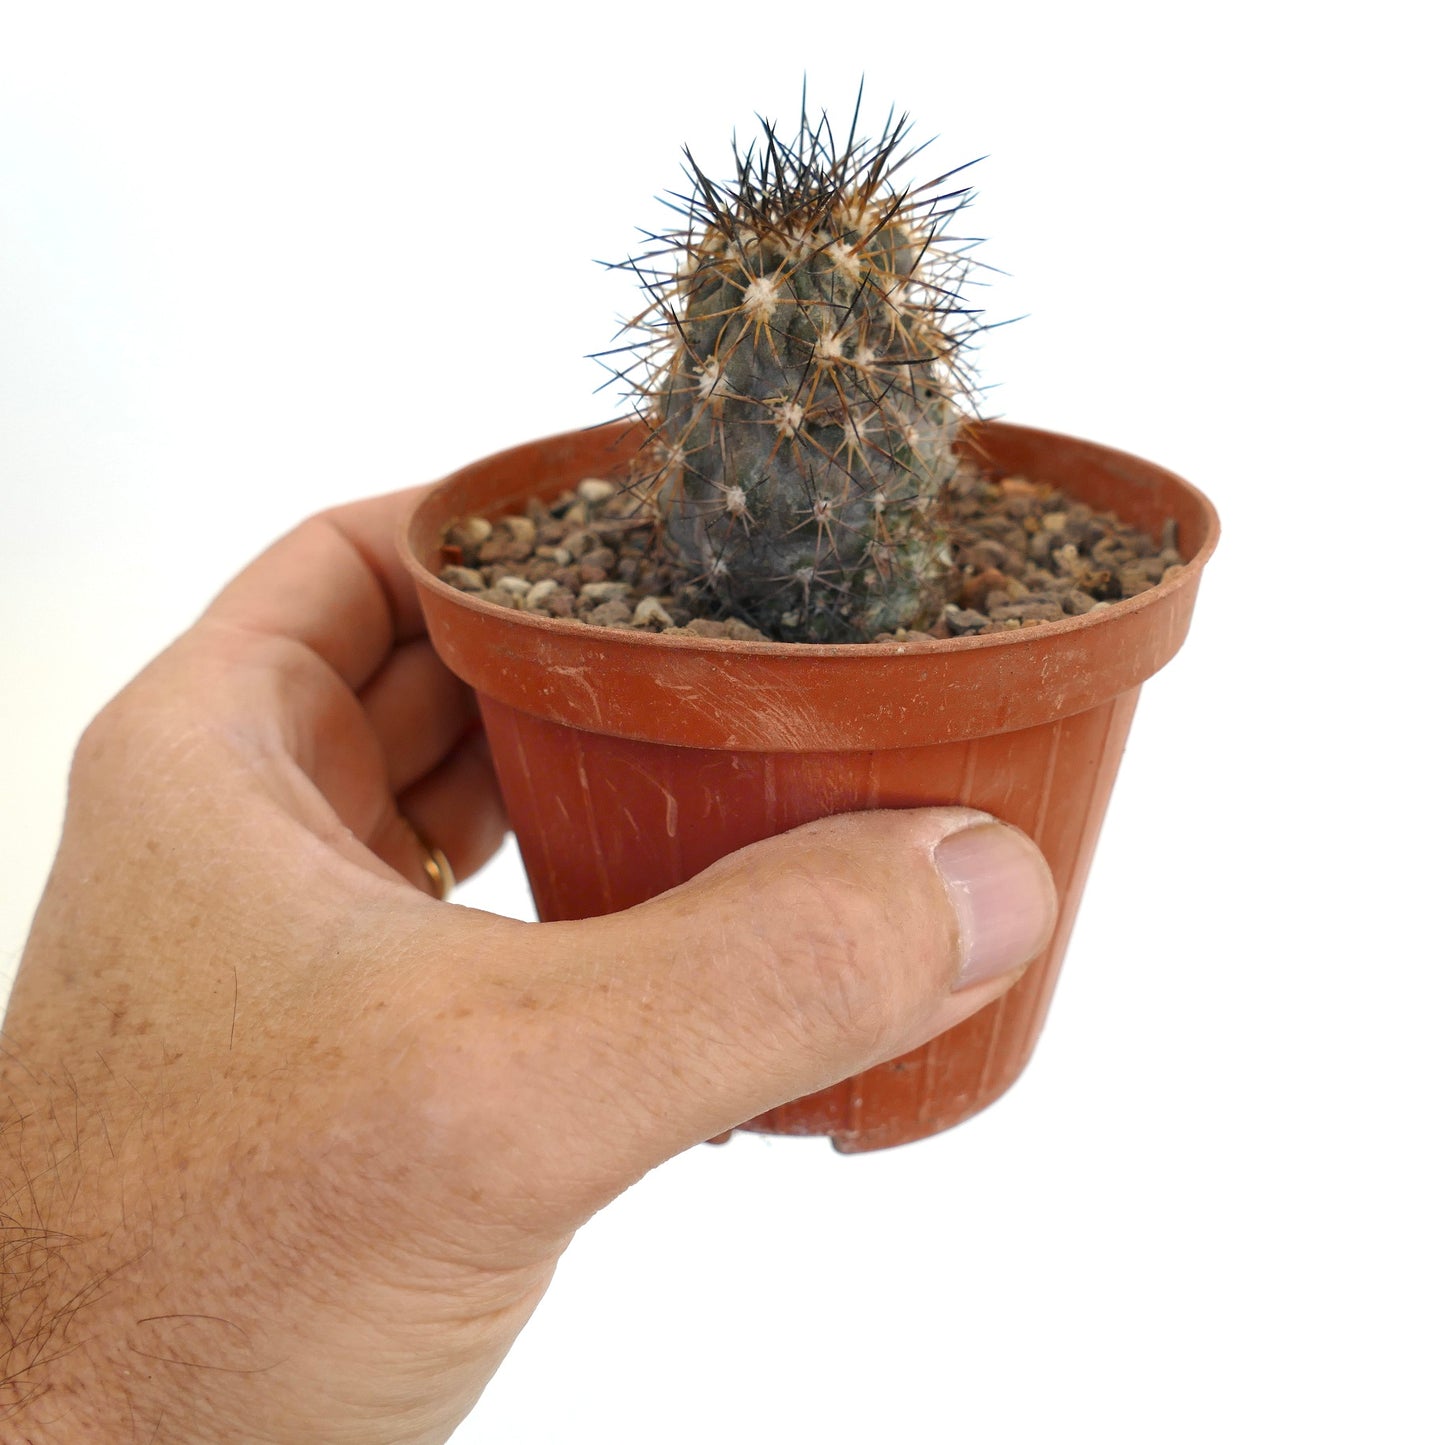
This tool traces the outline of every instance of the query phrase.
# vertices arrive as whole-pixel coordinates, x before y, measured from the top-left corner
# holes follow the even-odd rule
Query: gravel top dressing
[[[756,641],[771,640],[746,617],[729,612],[663,550],[654,505],[609,481],[593,478],[564,493],[549,507],[533,500],[524,512],[492,522],[480,517],[464,518],[447,532],[439,576],[447,584],[501,606],[606,627]],[[1020,476],[995,477],[963,467],[940,499],[951,552],[945,606],[925,629],[879,633],[872,641],[892,643],[995,633],[1079,615],[1144,592],[1182,565],[1171,522],[1157,540],[1054,489]]]

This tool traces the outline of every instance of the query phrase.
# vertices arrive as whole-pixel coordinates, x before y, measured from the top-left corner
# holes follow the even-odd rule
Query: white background
[[[1440,1439],[1441,1139],[1438,711],[1441,526],[1439,233],[1427,46],[1404,5],[927,4],[806,7],[590,7],[581,19],[528,5],[494,24],[479,6],[47,4],[7,7],[0,67],[0,585],[1,971],[13,970],[59,829],[68,754],[85,721],[256,550],[315,507],[429,478],[504,445],[605,417],[593,363],[631,294],[592,260],[627,255],[689,142],[713,165],[756,110],[792,118],[805,69],[815,98],[842,110],[865,69],[871,129],[890,100],[912,111],[937,168],[983,154],[971,227],[1007,276],[981,297],[1000,321],[981,357],[994,413],[1112,443],[1171,465],[1211,493],[1226,524],[1188,646],[1146,691],[1055,1010],[1030,1073],[1004,1102],[952,1135],[878,1156],[839,1158],[823,1142],[741,1139],[664,1167],[583,1232],[531,1327],[457,1439],[506,1442],[1063,1441],[1423,1441]],[[464,901],[521,914],[529,907],[513,861],[466,889]]]

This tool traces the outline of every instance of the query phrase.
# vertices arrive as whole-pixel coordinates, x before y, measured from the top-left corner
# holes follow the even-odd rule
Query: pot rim
[[[857,659],[863,656],[935,656],[991,649],[1106,626],[1162,602],[1180,590],[1193,587],[1218,545],[1221,524],[1216,510],[1204,492],[1170,470],[1113,447],[1058,432],[1000,422],[981,423],[982,430],[1026,430],[1034,434],[1088,446],[1152,468],[1194,501],[1205,523],[1203,539],[1174,576],[1130,598],[1121,599],[1100,610],[992,634],[909,642],[812,643],[708,638],[682,632],[666,633],[600,627],[573,619],[555,618],[504,607],[450,586],[421,560],[420,520],[435,497],[476,462],[457,469],[432,485],[399,526],[398,548],[415,582],[453,605],[524,628],[581,637],[597,645],[648,648],[741,656]],[[619,444],[639,422],[626,420],[594,424],[583,431],[614,430]],[[568,430],[518,445],[545,445],[576,433]],[[484,460],[500,460],[516,447],[489,454]]]

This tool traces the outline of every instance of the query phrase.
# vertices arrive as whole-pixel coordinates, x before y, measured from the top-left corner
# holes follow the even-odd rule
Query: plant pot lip
[[[536,632],[584,638],[590,643],[609,647],[674,650],[706,655],[855,660],[868,656],[935,656],[984,651],[1105,626],[1164,601],[1184,587],[1193,587],[1220,540],[1220,522],[1215,508],[1204,493],[1183,478],[1155,463],[1145,463],[1192,498],[1206,521],[1205,534],[1194,553],[1174,576],[1132,597],[1084,614],[991,634],[908,642],[814,643],[707,638],[679,631],[668,634],[600,627],[572,619],[553,618],[493,604],[444,583],[418,556],[421,539],[415,535],[418,519],[433,498],[459,474],[454,472],[430,486],[399,527],[397,547],[416,584],[456,607]],[[1086,445],[1141,463],[1145,460],[1107,445],[1044,429],[1018,427],[1038,435]],[[598,423],[585,431],[615,427],[620,435],[635,422]],[[544,444],[573,434],[563,431],[537,440]],[[987,422],[983,429],[1013,428],[1009,423]]]

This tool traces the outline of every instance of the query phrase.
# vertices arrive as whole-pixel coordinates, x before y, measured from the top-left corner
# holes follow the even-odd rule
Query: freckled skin
[[[545,1289],[559,1254],[591,1214],[665,1159],[771,1107],[894,1056],[984,1006],[1013,979],[956,993],[958,925],[930,859],[961,809],[829,819],[743,851],[640,909],[577,923],[526,925],[434,899],[413,823],[468,875],[497,847],[506,824],[472,701],[423,640],[419,606],[391,542],[415,495],[403,493],[316,518],[281,541],[226,590],[204,617],[102,712],[77,750],[62,844],[11,997],[0,1061],[0,1434],[6,1441],[189,1445],[345,1440],[360,1445],[442,1442],[471,1407]]]

